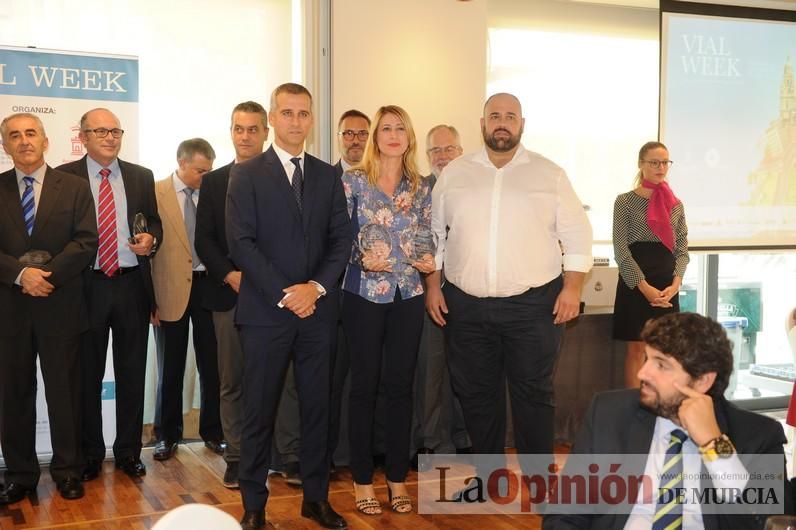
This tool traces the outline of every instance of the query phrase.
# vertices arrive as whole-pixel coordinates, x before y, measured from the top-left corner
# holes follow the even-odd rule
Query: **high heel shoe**
[[[411,497],[408,495],[399,495],[393,496],[391,488],[388,483],[388,497],[389,501],[392,511],[399,513],[409,513],[413,511],[413,507]]]
[[[382,510],[381,503],[374,496],[357,499],[356,484],[354,489],[355,501],[355,505],[357,510],[366,515],[373,516],[382,515]]]

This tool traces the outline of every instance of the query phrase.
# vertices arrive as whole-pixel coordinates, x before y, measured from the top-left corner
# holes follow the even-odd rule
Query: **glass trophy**
[[[390,260],[390,254],[392,249],[391,236],[388,229],[383,225],[371,223],[364,226],[360,231],[358,241],[358,246],[361,253],[373,255],[374,257],[389,261],[391,264],[394,260]]]
[[[136,244],[137,242],[136,235],[140,234],[147,233],[148,229],[147,222],[146,218],[142,212],[136,213],[134,218],[132,235],[128,240],[130,244]]]
[[[410,250],[408,256],[411,262],[422,261],[425,257],[430,255],[432,258],[436,255],[437,245],[437,235],[430,227],[423,225],[418,225],[413,232],[411,241]]]
[[[19,262],[27,267],[42,268],[51,261],[52,257],[50,253],[44,250],[30,250],[18,258]]]

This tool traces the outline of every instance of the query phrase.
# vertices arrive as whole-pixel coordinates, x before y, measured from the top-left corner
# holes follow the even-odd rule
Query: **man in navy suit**
[[[49,143],[41,120],[33,114],[21,113],[8,116],[0,124],[4,150],[13,160],[15,168],[0,174],[0,324],[0,443],[6,467],[4,487],[0,485],[0,505],[16,503],[35,491],[40,475],[35,446],[36,422],[36,356],[41,365],[47,402],[53,453],[50,472],[62,497],[66,499],[83,498],[84,489],[80,481],[82,462],[80,427],[79,345],[81,335],[88,327],[82,274],[96,255],[98,242],[94,205],[88,183],[78,177],[50,168],[43,157]],[[38,251],[39,259],[35,259],[31,251]]]
[[[328,504],[329,460],[327,450],[330,368],[330,328],[337,312],[337,283],[350,253],[349,219],[342,184],[333,167],[305,153],[304,142],[313,123],[311,95],[305,87],[290,82],[276,87],[271,97],[269,122],[275,133],[274,145],[261,155],[232,167],[227,198],[227,238],[231,257],[243,273],[236,313],[244,354],[244,414],[239,479],[245,512],[241,523],[244,530],[265,528],[264,508],[269,494],[266,482],[276,413],[287,367],[293,356],[301,414],[301,440],[300,457],[304,496],[301,513],[326,528],[346,528],[346,522]]]
[[[84,337],[81,350],[83,423],[82,436],[83,455],[86,461],[82,476],[84,481],[98,478],[105,455],[105,442],[103,438],[101,394],[110,332],[113,333],[113,363],[116,393],[116,438],[113,445],[116,466],[133,478],[147,473],[141,458],[147,347],[149,332],[149,317],[154,307],[154,295],[150,269],[150,257],[155,251],[157,242],[162,242],[162,227],[156,204],[153,173],[150,169],[118,159],[124,132],[117,117],[109,109],[97,108],[85,113],[80,120],[80,139],[88,154],[81,159],[59,166],[59,170],[79,176],[90,185],[96,208],[98,228],[101,220],[103,178],[107,179],[112,197],[107,206],[113,213],[112,224],[100,236],[112,238],[106,253],[100,252],[84,275],[88,295],[89,331]],[[136,233],[133,222],[139,213],[147,221],[144,232]],[[115,261],[116,267],[103,266],[106,261]]]

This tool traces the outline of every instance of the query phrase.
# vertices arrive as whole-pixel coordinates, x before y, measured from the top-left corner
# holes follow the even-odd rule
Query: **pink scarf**
[[[650,229],[671,252],[674,248],[674,231],[671,222],[671,211],[673,207],[678,201],[666,181],[656,185],[644,179],[641,180],[642,187],[653,190],[650,198],[647,210],[647,223]]]

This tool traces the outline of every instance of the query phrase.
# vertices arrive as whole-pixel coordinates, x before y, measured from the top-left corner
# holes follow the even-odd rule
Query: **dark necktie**
[[[682,448],[687,436],[684,431],[675,428],[670,434],[670,441],[665,455],[663,467],[661,471],[658,498],[656,504],[656,509],[653,521],[652,530],[682,530],[682,505],[679,501],[677,491],[683,487],[683,461]]]
[[[184,205],[184,219],[186,230],[191,248],[192,253],[193,267],[194,270],[202,264],[196,252],[195,245],[196,213],[196,205],[195,205],[192,197],[195,190],[191,188],[187,187],[183,189],[185,194]]]
[[[304,178],[300,163],[300,157],[291,158],[291,162],[296,166],[293,174],[291,183],[296,201],[300,212],[302,211],[303,185]]]
[[[108,179],[111,172],[108,168],[103,168],[99,173],[101,177],[98,196],[98,222],[99,244],[98,251],[99,269],[111,278],[119,268],[116,217],[116,210],[111,185]]]
[[[25,186],[21,200],[24,220],[26,228],[28,234],[31,235],[34,226],[35,208],[35,195],[33,186],[34,178],[30,176],[25,176],[23,179]]]

